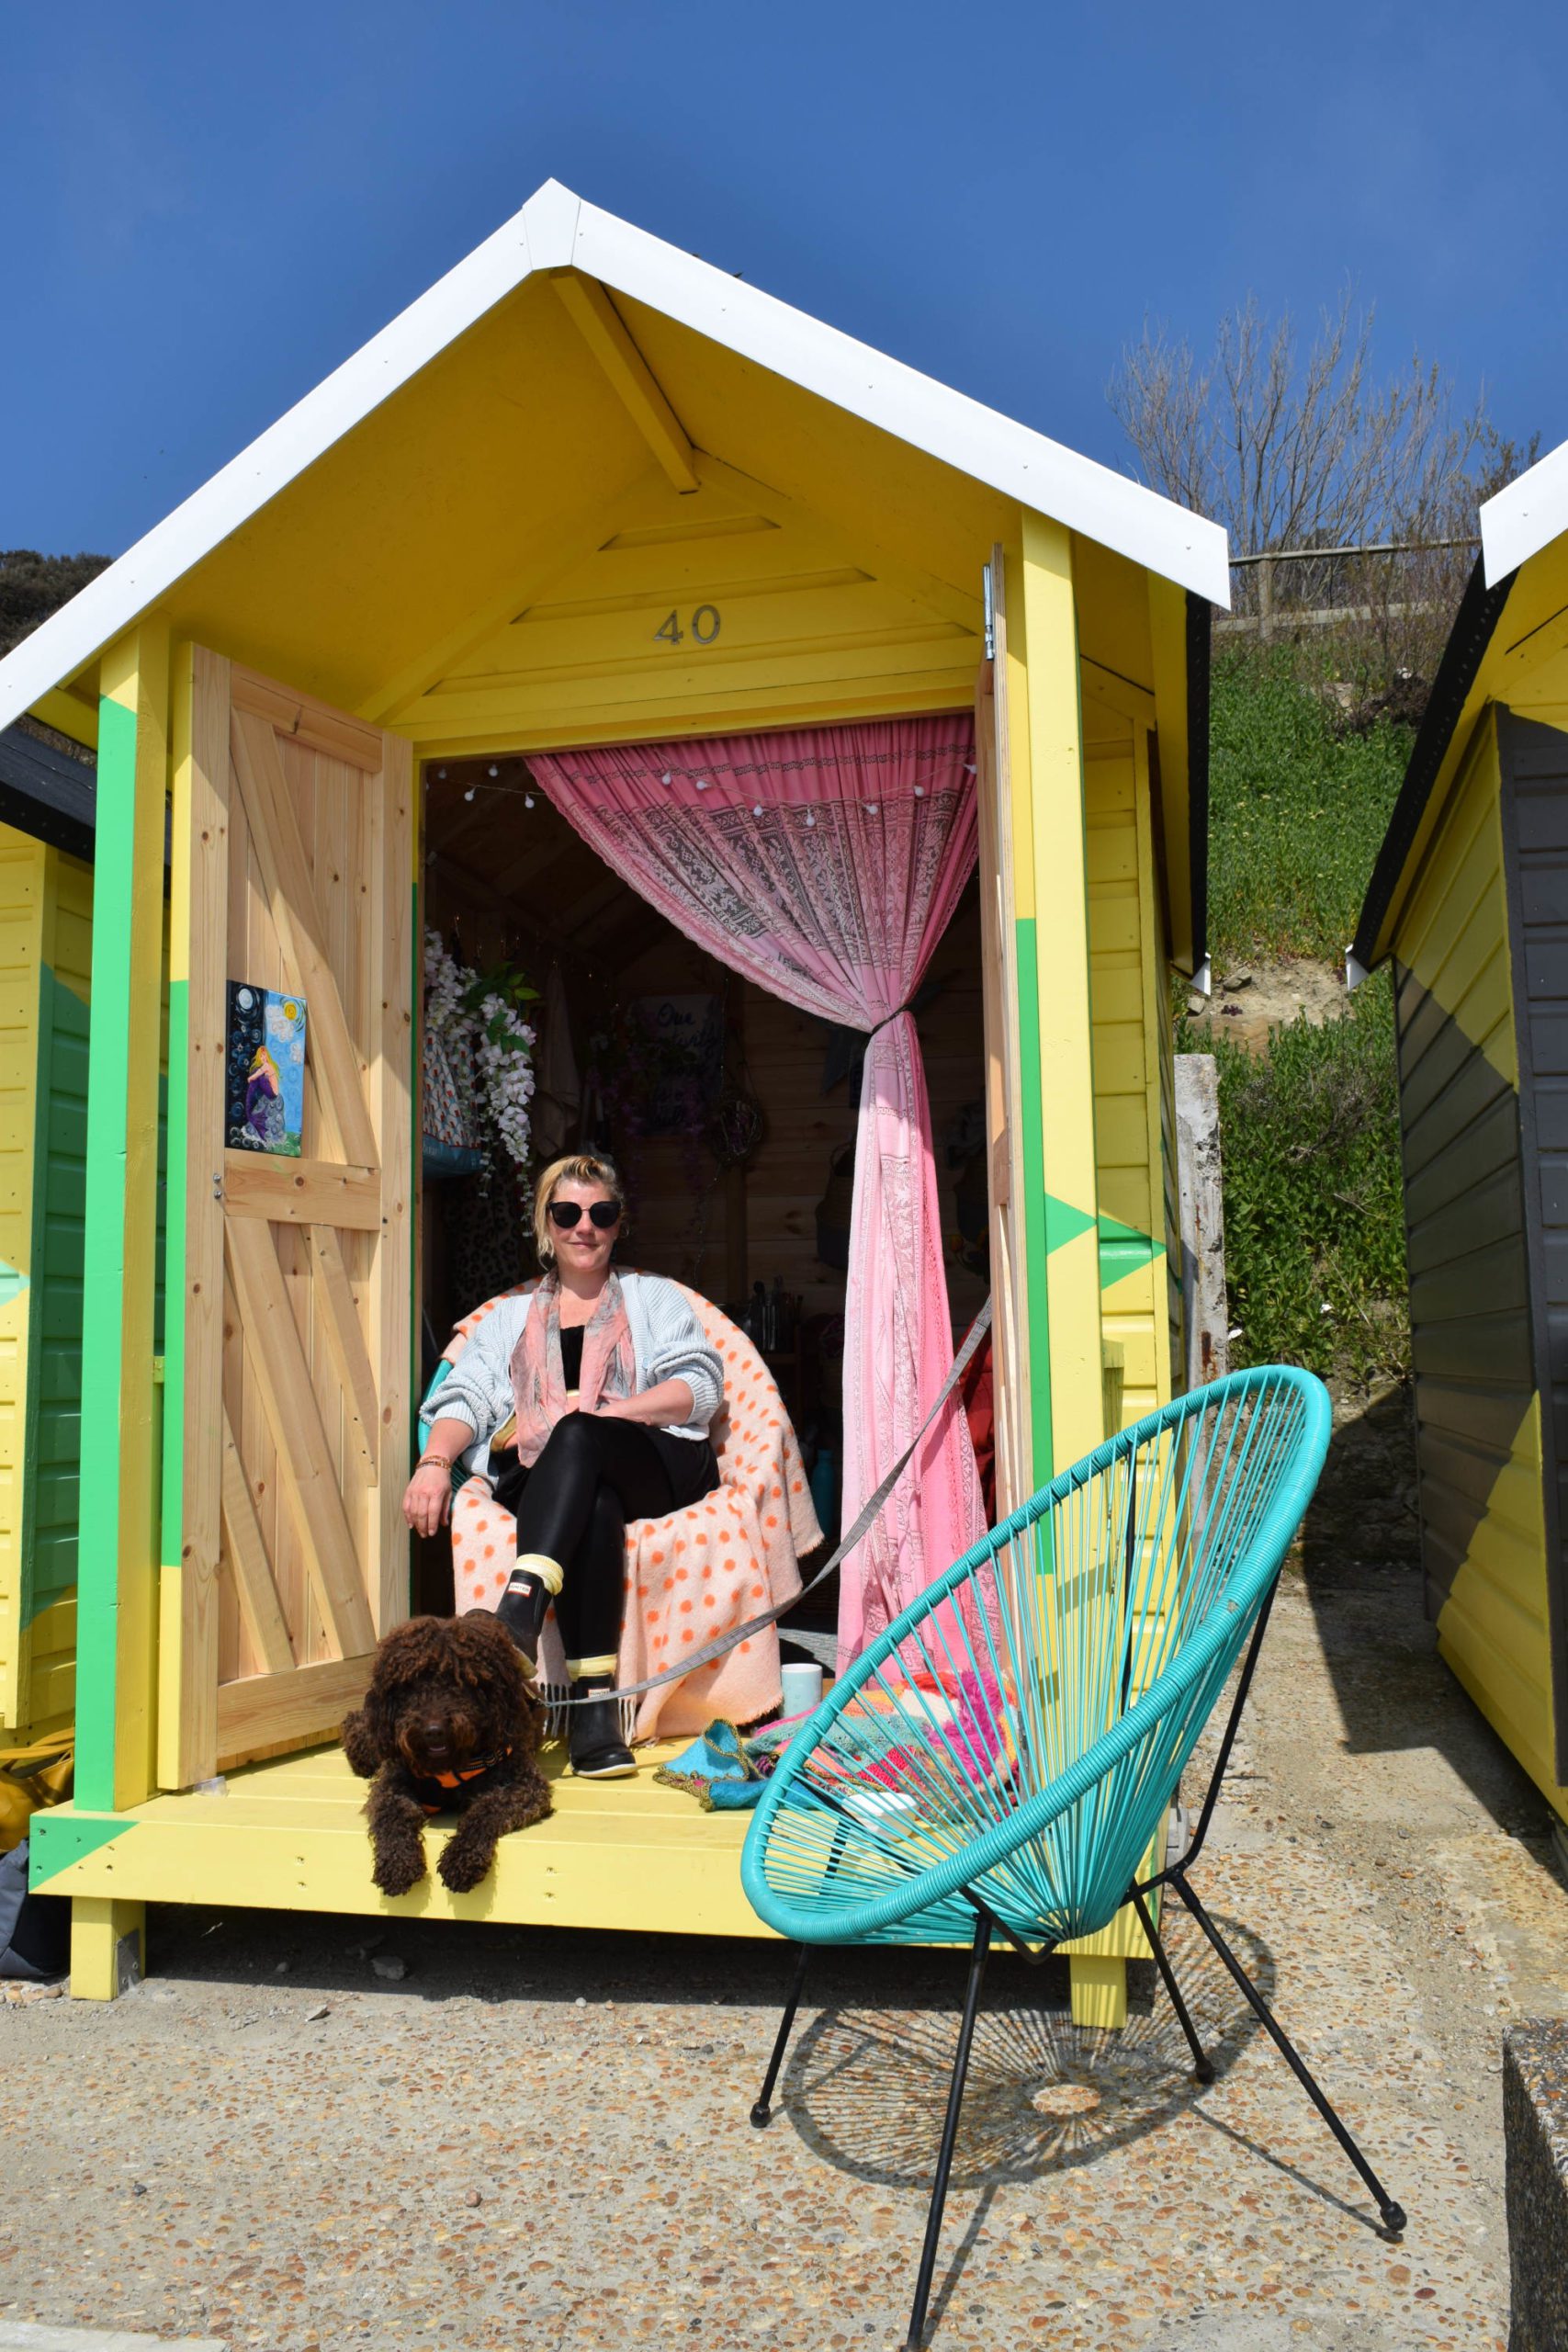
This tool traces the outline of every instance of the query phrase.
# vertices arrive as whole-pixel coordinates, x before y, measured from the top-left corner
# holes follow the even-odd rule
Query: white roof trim
[[[1566,440],[1479,508],[1486,582],[1491,587],[1568,529],[1568,444]]]
[[[1224,529],[592,205],[550,180],[513,217],[0,662],[0,728],[83,666],[201,560],[534,271],[573,266],[993,488],[1224,607],[1230,604],[1228,544]]]

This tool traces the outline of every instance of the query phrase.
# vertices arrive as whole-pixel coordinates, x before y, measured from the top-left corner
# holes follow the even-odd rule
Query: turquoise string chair
[[[1192,2054],[1199,2081],[1213,2079],[1146,1898],[1168,1884],[1188,1908],[1367,2184],[1391,2233],[1405,2223],[1190,1885],[1247,1693],[1280,1567],[1320,1474],[1331,1427],[1328,1396],[1310,1374],[1263,1366],[1191,1393],[1127,1430],[1057,1477],[951,1567],[859,1657],[791,1744],[758,1804],[742,1858],[742,1885],[761,1917],[802,1948],[753,2123],[766,2125],[812,1945],[876,1942],[968,1943],[972,1961],[908,2346],[921,2338],[986,1960],[994,1931],[1034,1962],[1066,1941],[1099,1931],[1131,1900]],[[1212,1782],[1186,1853],[1153,1871],[1182,1772],[1245,1647],[1247,1653]]]

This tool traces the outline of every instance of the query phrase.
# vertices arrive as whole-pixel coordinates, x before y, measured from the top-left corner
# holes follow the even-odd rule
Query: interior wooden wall
[[[767,1135],[745,1174],[749,1280],[771,1284],[779,1274],[786,1291],[802,1296],[807,1315],[837,1312],[842,1306],[844,1277],[818,1260],[817,1216],[836,1150],[855,1135],[856,1107],[844,1080],[823,1093],[829,1033],[824,1023],[754,987],[743,984],[741,1018],[747,1068],[767,1120]],[[945,1164],[946,1128],[965,1102],[979,1100],[981,1081],[978,901],[971,888],[932,961],[931,978],[942,984],[918,1016],[930,1090],[944,1232],[955,1229],[954,1176]],[[678,1140],[643,1143],[632,1171],[638,1186],[638,1217],[632,1255],[723,1296],[728,1227],[724,1184],[716,1182],[694,1217],[684,1153]],[[723,976],[710,961],[672,933],[626,970],[626,984],[630,992],[723,987]],[[953,1261],[948,1268],[954,1316],[965,1326],[984,1297],[984,1283]]]

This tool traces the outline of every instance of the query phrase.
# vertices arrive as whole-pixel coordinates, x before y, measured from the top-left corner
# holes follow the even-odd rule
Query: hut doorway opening
[[[423,770],[424,930],[468,972],[520,971],[541,994],[526,1016],[536,1032],[531,1165],[577,1146],[607,1148],[626,1179],[632,1211],[623,1261],[681,1280],[719,1304],[761,1347],[801,1440],[824,1530],[836,1536],[842,1459],[843,1321],[862,1040],[786,1003],[699,948],[604,861],[549,801],[523,757],[433,761]],[[988,1290],[979,888],[971,876],[915,1000],[929,1091],[953,1338],[956,1345]],[[490,1170],[450,1172],[450,1156],[426,1144],[420,1212],[421,1298],[426,1376],[458,1318],[536,1269],[521,1185],[492,1140]],[[413,1606],[450,1608],[451,1560],[444,1544],[415,1544]],[[837,1595],[829,1585],[808,1604],[812,1624],[836,1623]]]

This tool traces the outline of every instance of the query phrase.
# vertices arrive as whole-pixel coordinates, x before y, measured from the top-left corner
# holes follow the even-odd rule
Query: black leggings
[[[623,1607],[625,1530],[629,1521],[664,1516],[702,1498],[719,1484],[712,1444],[628,1421],[574,1411],[558,1421],[532,1468],[512,1465],[496,1478],[495,1499],[516,1516],[516,1553],[540,1555],[559,1564],[565,1577],[554,1606],[567,1657],[573,1662],[614,1653],[618,1646]]]

